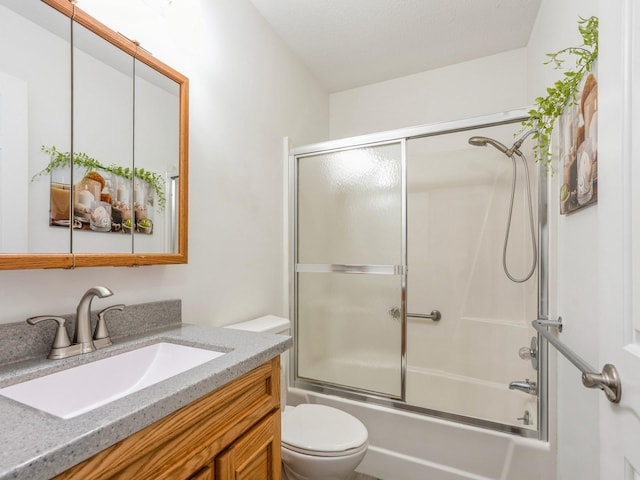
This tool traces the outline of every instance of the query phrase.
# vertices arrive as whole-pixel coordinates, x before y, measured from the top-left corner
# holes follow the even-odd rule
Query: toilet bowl
[[[295,407],[287,406],[282,418],[282,458],[284,470],[288,480],[343,480],[351,474],[364,458],[368,445],[368,433],[366,428],[359,420],[347,413],[332,407],[314,404],[302,404]]]
[[[283,353],[281,357],[282,445],[283,480],[344,480],[351,474],[364,458],[368,447],[368,432],[364,424],[352,415],[332,407],[314,404],[302,404],[295,406],[285,406],[286,388],[288,383],[287,366],[287,357]],[[290,320],[271,315],[225,327],[228,328],[267,333],[289,334]]]

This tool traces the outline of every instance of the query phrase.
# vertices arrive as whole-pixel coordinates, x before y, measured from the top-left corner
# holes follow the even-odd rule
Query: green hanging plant
[[[128,180],[139,179],[150,185],[153,190],[158,202],[158,206],[160,210],[164,209],[166,203],[165,190],[165,181],[162,175],[140,168],[133,169],[112,164],[108,166],[104,166],[97,160],[82,152],[74,152],[74,166],[84,168],[89,172],[96,170],[107,172]],[[70,164],[70,152],[59,152],[55,146],[47,147],[43,145],[40,149],[51,157],[51,161],[44,169],[33,176],[32,181],[42,175],[49,174],[54,170],[58,168],[67,168]]]
[[[523,129],[535,129],[536,131],[532,138],[537,139],[539,148],[535,152],[535,159],[551,171],[552,156],[550,151],[552,132],[556,119],[560,117],[566,106],[576,104],[578,91],[583,78],[591,71],[598,56],[598,18],[594,16],[586,19],[580,18],[578,22],[578,28],[584,43],[578,47],[569,47],[554,53],[547,54],[549,60],[544,64],[553,64],[555,69],[562,69],[568,56],[572,56],[575,60],[575,67],[564,72],[562,78],[554,83],[552,87],[547,88],[547,96],[535,98],[535,107],[529,111],[530,118],[523,122]]]

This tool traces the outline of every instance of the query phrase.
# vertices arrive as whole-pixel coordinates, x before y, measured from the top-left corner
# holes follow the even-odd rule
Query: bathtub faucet
[[[526,393],[533,395],[537,395],[537,386],[536,382],[530,382],[528,378],[524,381],[514,381],[509,383],[509,389],[514,390],[519,390]]]

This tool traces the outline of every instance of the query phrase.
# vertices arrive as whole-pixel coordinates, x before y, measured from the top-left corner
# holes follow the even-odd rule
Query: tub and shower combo
[[[370,448],[359,471],[395,480],[530,479],[553,478],[555,470],[553,450],[548,444],[546,349],[540,350],[531,320],[547,316],[547,176],[532,159],[536,136],[520,127],[527,111],[517,111],[361,136],[295,148],[290,152],[291,220],[291,313],[295,346],[291,356],[290,402],[312,402],[336,406],[360,418],[369,428]]]

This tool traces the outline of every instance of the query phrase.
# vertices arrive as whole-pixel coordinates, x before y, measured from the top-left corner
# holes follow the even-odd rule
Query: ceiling
[[[302,61],[329,92],[335,92],[425,71],[526,46],[541,0],[250,0],[281,38]]]

